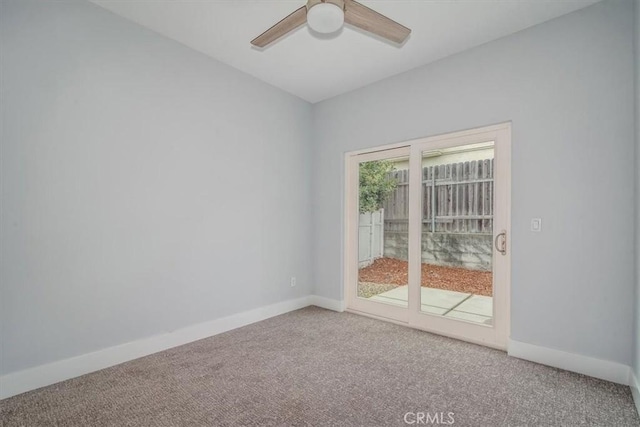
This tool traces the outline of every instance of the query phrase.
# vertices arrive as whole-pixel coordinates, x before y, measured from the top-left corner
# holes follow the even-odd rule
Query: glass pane
[[[494,142],[488,142],[425,152],[422,156],[422,221],[421,308],[423,312],[492,326],[493,310],[493,210]]]
[[[408,308],[408,265],[407,261],[408,249],[409,177],[409,157],[363,162],[359,165],[359,199],[358,278],[357,294],[359,298]]]

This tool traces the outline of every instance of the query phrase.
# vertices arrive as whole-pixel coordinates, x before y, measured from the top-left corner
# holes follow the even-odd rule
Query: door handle
[[[494,243],[496,250],[502,254],[502,255],[506,255],[507,248],[506,231],[507,230],[502,230],[495,238]],[[502,236],[501,245],[499,245],[499,240]]]

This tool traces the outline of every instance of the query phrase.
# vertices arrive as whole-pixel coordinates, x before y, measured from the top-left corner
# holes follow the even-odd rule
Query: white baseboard
[[[89,373],[168,349],[215,335],[272,317],[312,305],[318,305],[322,307],[332,309],[324,304],[330,305],[331,300],[313,296],[308,296],[286,301],[183,328],[167,333],[123,344],[116,346],[12,373],[0,377],[0,400],[5,398]]]
[[[311,305],[313,305],[330,310],[334,311],[341,312],[345,311],[345,306],[344,301],[331,299],[329,298],[314,295],[310,296],[311,300]]]
[[[639,373],[635,373],[631,370],[630,381],[630,386],[638,414],[640,415],[640,381],[638,375]]]
[[[566,352],[512,340],[510,340],[507,353],[511,356],[558,368],[621,384],[626,385],[630,385],[631,369],[629,366],[619,363]]]

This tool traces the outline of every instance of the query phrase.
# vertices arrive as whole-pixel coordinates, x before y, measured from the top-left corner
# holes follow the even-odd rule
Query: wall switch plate
[[[531,231],[534,232],[541,232],[541,228],[542,226],[541,222],[541,218],[532,218],[531,221]]]
[[[296,278],[297,277],[291,277],[290,281],[290,285],[291,287],[295,287],[297,285]]]

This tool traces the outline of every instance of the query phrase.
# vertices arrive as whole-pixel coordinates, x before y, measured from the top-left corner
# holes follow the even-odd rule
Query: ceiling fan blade
[[[404,42],[411,32],[410,29],[363,5],[353,0],[347,0],[345,3],[345,22],[349,24],[387,39],[399,44]]]
[[[271,43],[304,24],[306,21],[307,10],[306,6],[303,6],[286,17],[257,37],[251,41],[251,44],[258,47],[264,47]]]

